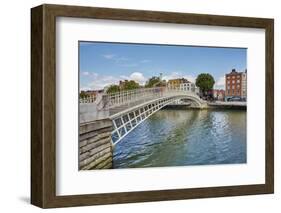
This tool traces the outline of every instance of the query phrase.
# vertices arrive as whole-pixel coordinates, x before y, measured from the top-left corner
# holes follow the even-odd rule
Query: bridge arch
[[[85,99],[80,99],[80,123],[92,121],[96,119],[109,118],[113,121],[112,141],[113,145],[117,143],[151,115],[167,105],[182,99],[188,99],[195,105],[193,106],[200,108],[205,107],[206,102],[200,99],[198,95],[193,91],[185,91],[177,89],[170,89],[166,87],[156,87],[152,88],[144,88],[126,91],[110,94],[100,94],[96,97],[89,97]]]
[[[192,104],[193,102],[193,106],[200,108],[204,105],[204,103],[199,97],[195,97],[188,95],[182,95],[184,96],[180,96],[179,95],[178,100],[189,100]]]
[[[148,101],[135,106],[131,108],[117,113],[109,116],[113,123],[112,140],[113,146],[120,142],[123,138],[136,128],[140,124],[148,118],[153,114],[161,109],[167,105],[179,100],[183,99],[187,99],[193,102],[198,107],[203,107],[204,103],[198,96],[194,96],[189,94],[181,95],[174,96],[176,95],[165,97],[161,97],[154,100]]]

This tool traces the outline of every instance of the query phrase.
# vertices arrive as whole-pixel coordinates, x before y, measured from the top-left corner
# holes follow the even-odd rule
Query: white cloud
[[[120,66],[127,67],[135,67],[139,64],[130,62],[129,63],[127,62],[131,60],[130,59],[125,57],[120,56],[113,54],[105,54],[101,56],[108,60],[110,60],[114,62]]]
[[[181,77],[183,76],[179,74],[181,73],[177,72],[172,72],[172,73],[168,75],[164,75],[162,78],[165,80],[168,80],[178,78],[181,76]]]
[[[108,59],[112,59],[116,56],[113,54],[105,54],[101,56],[105,58]]]
[[[82,87],[81,86],[80,91],[84,91],[93,90],[89,87]]]
[[[118,84],[118,83],[120,79],[113,76],[101,76],[99,75],[98,77],[93,80],[90,84],[90,88],[95,89],[93,90],[100,89],[104,89],[104,87],[114,84]]]
[[[222,76],[216,80],[214,87],[217,89],[225,89],[225,76]]]
[[[143,60],[141,60],[140,63],[148,63],[152,60],[145,59]]]
[[[145,83],[147,79],[144,77],[142,73],[138,72],[135,72],[130,75],[130,80],[133,80],[139,83],[140,84],[144,84]]]
[[[184,75],[184,79],[185,78],[190,81],[190,82],[195,83],[196,79],[197,78],[191,75]]]
[[[172,73],[168,75],[164,75],[163,78],[165,80],[175,79],[180,78],[184,78],[194,83],[195,83],[196,77],[192,75],[187,75],[183,74],[180,72],[172,72]]]
[[[98,74],[92,71],[82,71],[81,74],[81,76],[84,76],[84,78],[92,78],[90,79],[97,77],[98,75]]]
[[[88,72],[82,72],[82,75],[87,76],[91,73]]]
[[[134,72],[132,73],[128,76],[122,75],[121,74],[120,79],[131,80],[133,80],[142,85],[144,85],[147,80],[146,76],[145,78],[144,75],[142,73],[138,72]]]
[[[100,55],[104,58],[108,60],[112,60],[113,61],[117,64],[124,67],[135,67],[139,65],[139,64],[148,63],[152,60],[144,59],[138,62],[131,62],[133,61],[129,59],[129,58],[121,56],[114,54],[102,54],[104,55]]]
[[[137,82],[142,85],[146,82],[147,79],[146,79],[142,73],[138,72],[134,72],[127,76],[122,75],[120,76],[114,76],[106,75],[108,76],[98,74],[96,73],[90,73],[91,81],[88,85],[81,85],[80,91],[81,90],[95,90],[104,89],[104,87],[114,84],[119,84],[119,81],[122,80],[133,80]]]
[[[105,86],[108,86],[112,84],[118,84],[121,79],[118,77],[105,75],[101,75],[97,73],[91,72],[88,73],[87,77],[90,81],[90,83],[82,85],[79,86],[81,86],[80,90],[97,90],[104,89]]]

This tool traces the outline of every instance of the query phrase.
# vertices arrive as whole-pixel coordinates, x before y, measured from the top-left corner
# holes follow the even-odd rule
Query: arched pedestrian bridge
[[[113,145],[117,143],[151,115],[167,105],[183,99],[188,101],[191,106],[201,108],[206,107],[206,102],[200,99],[198,95],[194,92],[174,89],[169,89],[166,87],[158,87],[154,88],[148,88],[125,91],[111,94],[101,94],[95,99],[91,97],[84,99],[80,99],[80,124],[96,120],[107,118],[111,119],[113,124],[113,129],[111,136]]]

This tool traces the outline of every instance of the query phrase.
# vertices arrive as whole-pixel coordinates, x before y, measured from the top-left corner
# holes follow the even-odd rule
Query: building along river
[[[225,110],[221,109],[205,110],[188,109],[182,110],[164,109],[155,113],[141,124],[118,143],[114,148],[113,168],[139,168],[150,167],[173,166],[196,165],[229,164],[246,163],[246,110],[235,110],[231,109]]]

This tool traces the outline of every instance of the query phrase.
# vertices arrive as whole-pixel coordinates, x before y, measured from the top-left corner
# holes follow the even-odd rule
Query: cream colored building
[[[184,83],[190,83],[187,79],[183,78],[179,78],[177,79],[172,79],[168,80],[167,87],[170,89],[180,89],[180,85]]]

